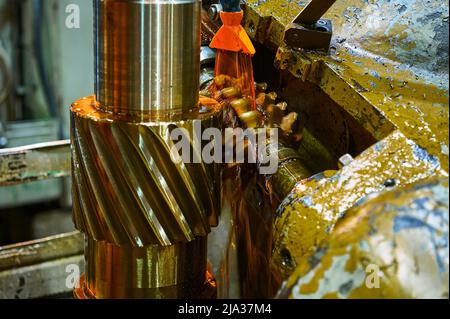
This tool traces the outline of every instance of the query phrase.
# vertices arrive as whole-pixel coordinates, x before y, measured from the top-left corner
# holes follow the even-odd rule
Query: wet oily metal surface
[[[276,65],[282,70],[286,70],[303,81],[310,81],[316,84],[351,115],[378,140],[388,135],[394,128],[398,128],[409,138],[425,149],[431,154],[438,157],[444,169],[448,171],[448,78],[446,66],[448,62],[448,6],[442,6],[441,1],[408,1],[404,0],[367,2],[362,0],[338,1],[330,10],[325,17],[333,20],[334,30],[333,46],[329,55],[310,52],[302,52],[283,47],[282,43],[283,31],[305,4],[305,1],[286,3],[280,0],[248,0],[246,8],[245,27],[253,39],[277,51]]]
[[[433,178],[408,187],[385,192],[380,195],[364,201],[346,213],[345,217],[338,222],[332,234],[320,247],[314,255],[307,259],[303,259],[282,290],[280,296],[294,298],[448,298],[448,265],[449,261],[448,248],[448,178]]]
[[[47,179],[51,177],[57,178],[58,177],[67,176],[70,171],[69,141],[60,141],[38,144],[10,149],[0,150],[0,186],[7,186]]]
[[[220,184],[220,171],[217,164],[183,162],[176,164],[171,157],[171,147],[175,144],[170,135],[175,128],[182,128],[186,130],[190,154],[199,154],[202,141],[197,140],[195,130],[221,126],[221,110],[217,103],[196,108],[177,118],[171,116],[164,122],[153,122],[148,117],[111,114],[100,109],[94,96],[76,101],[71,108],[71,128],[73,183],[73,217],[76,228],[87,236],[85,252],[86,268],[84,286],[80,289],[86,292],[87,297],[104,298],[170,298],[200,296],[200,290],[204,288],[209,291],[211,281],[206,279],[206,237],[213,226],[217,226]],[[77,296],[85,297],[83,293],[76,292]],[[191,256],[196,256],[194,263]]]
[[[372,193],[378,192],[389,187],[396,187],[410,184],[438,173],[440,166],[438,159],[430,155],[423,149],[404,137],[402,133],[396,131],[392,135],[365,151],[350,164],[337,173],[327,172],[319,178],[313,178],[298,183],[291,194],[287,197],[277,210],[274,231],[274,249],[272,259],[272,265],[274,270],[281,278],[286,279],[299,263],[313,254],[317,245],[331,233],[334,225],[344,212],[354,206],[357,201]]]
[[[279,283],[272,277],[270,266],[272,226],[273,212],[274,208],[263,188],[258,185],[255,171],[247,167],[237,167],[233,169],[225,169],[224,174],[222,202],[222,212],[218,230],[223,229],[225,223],[231,223],[231,230],[227,239],[223,238],[219,245],[224,245],[224,240],[227,248],[218,276],[219,298],[273,298],[277,291]],[[218,244],[210,245],[210,249],[219,248]]]
[[[301,113],[305,106],[300,99],[295,97],[295,86],[304,87],[305,82],[314,84],[333,100],[339,108],[345,111],[379,143],[359,155],[354,162],[335,174],[328,172],[299,183],[291,194],[278,209],[275,222],[272,267],[281,280],[287,278],[297,266],[312,255],[318,245],[332,233],[333,226],[344,213],[367,195],[378,192],[387,187],[404,186],[434,175],[448,176],[448,117],[448,77],[447,73],[448,55],[448,6],[442,6],[441,1],[407,1],[403,0],[383,1],[364,1],[360,0],[338,1],[324,17],[333,20],[334,36],[329,54],[305,51],[284,47],[282,40],[284,30],[307,2],[301,1],[287,3],[280,0],[247,0],[245,11],[245,28],[253,39],[276,52],[275,66],[281,71],[282,76],[297,79],[286,81],[288,88],[281,86],[282,98],[288,102],[290,110]]]

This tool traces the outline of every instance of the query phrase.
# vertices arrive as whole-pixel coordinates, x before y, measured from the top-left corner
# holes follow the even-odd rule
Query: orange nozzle
[[[216,34],[211,43],[210,47],[214,49],[218,49],[235,52],[242,52],[247,54],[254,55],[256,51],[250,39],[245,30],[241,25],[243,17],[243,11],[239,12],[225,12],[221,11],[220,15],[223,25]]]

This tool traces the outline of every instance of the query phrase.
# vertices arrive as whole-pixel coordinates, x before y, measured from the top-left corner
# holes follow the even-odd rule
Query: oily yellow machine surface
[[[76,101],[71,108],[71,162],[74,224],[80,233],[54,239],[58,249],[71,251],[57,258],[84,254],[85,270],[74,296],[81,298],[448,298],[449,280],[448,231],[449,108],[448,99],[448,8],[441,1],[407,0],[373,1],[318,1],[242,0],[242,25],[257,51],[253,58],[255,104],[250,103],[232,79],[214,76],[214,53],[207,48],[221,25],[219,13],[237,1],[199,1],[195,0],[153,1],[94,0],[95,95]],[[278,159],[278,169],[271,175],[259,175],[260,163],[186,163],[173,161],[171,132],[180,128],[193,133],[198,122],[201,129],[252,128],[258,131],[279,129],[278,145],[265,145]],[[0,278],[6,278],[18,260],[27,261],[18,246],[0,252]],[[46,252],[52,238],[26,249]],[[193,135],[188,136],[192,153],[202,152]],[[61,170],[71,170],[67,162]]]

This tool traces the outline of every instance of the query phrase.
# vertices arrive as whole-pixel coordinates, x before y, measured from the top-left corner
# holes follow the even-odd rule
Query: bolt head
[[[387,179],[384,183],[384,186],[388,188],[390,188],[396,186],[397,182],[395,179],[389,178],[391,179]]]
[[[343,156],[339,158],[339,165],[342,167],[349,165],[354,159],[353,158],[350,154],[347,154],[343,155]]]
[[[209,7],[208,11],[208,15],[211,21],[218,21],[220,16],[220,13],[223,9],[221,5],[219,4],[213,4]]]

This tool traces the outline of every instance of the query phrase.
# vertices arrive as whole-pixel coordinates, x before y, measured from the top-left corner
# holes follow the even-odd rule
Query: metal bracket
[[[331,41],[333,29],[331,20],[321,19],[321,18],[335,2],[337,0],[312,0],[294,20],[289,28],[285,31],[284,40],[287,45],[292,47],[313,50],[322,50],[328,52]]]

